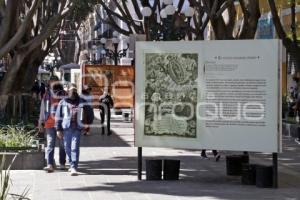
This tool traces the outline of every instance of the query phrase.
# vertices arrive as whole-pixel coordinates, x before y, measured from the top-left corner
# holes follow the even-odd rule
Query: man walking
[[[108,136],[111,135],[110,126],[110,121],[111,115],[110,108],[112,108],[114,104],[112,98],[107,91],[108,90],[104,90],[103,95],[101,95],[99,99],[100,107],[99,105],[100,110],[101,128],[102,131],[101,132],[103,136],[105,134],[104,123],[105,119],[105,115],[106,115],[107,125],[107,134]]]
[[[72,177],[78,175],[77,169],[78,169],[79,158],[80,148],[80,141],[81,131],[83,131],[85,126],[84,122],[92,123],[93,116],[91,111],[92,109],[87,103],[84,99],[80,98],[77,92],[76,85],[72,84],[68,91],[68,97],[60,101],[56,113],[55,120],[55,124],[57,131],[57,136],[64,139],[64,145],[70,166],[69,170]],[[85,119],[86,116],[89,119]]]

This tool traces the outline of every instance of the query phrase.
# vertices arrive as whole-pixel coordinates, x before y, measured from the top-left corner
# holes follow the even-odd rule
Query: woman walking
[[[50,77],[49,83],[48,81],[49,86],[43,96],[41,103],[39,121],[39,129],[42,133],[45,129],[47,140],[46,156],[47,166],[43,169],[49,173],[53,172],[55,167],[54,154],[56,140],[55,117],[56,111],[58,104],[62,98],[66,95],[63,90],[63,86],[59,83],[57,77]],[[63,141],[59,139],[59,161],[61,170],[65,169],[66,158],[66,154],[64,148]]]

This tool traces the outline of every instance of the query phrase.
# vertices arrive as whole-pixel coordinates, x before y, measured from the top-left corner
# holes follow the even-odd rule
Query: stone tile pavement
[[[225,161],[225,155],[230,152],[222,152],[222,159],[217,163],[212,159],[203,161],[200,157],[200,151],[183,150],[179,149],[149,148],[144,148],[143,151],[144,158],[172,158],[181,160],[181,179],[178,181],[138,181],[136,169],[137,163],[137,149],[133,147],[134,140],[132,124],[119,122],[115,122],[112,126],[114,133],[111,137],[100,135],[97,128],[93,129],[91,136],[82,137],[80,161],[80,175],[76,177],[71,177],[67,171],[57,171],[51,174],[48,174],[41,170],[33,171],[11,171],[13,185],[10,192],[15,193],[22,193],[26,187],[29,189],[29,198],[35,200],[152,200],[192,200],[209,199],[213,200],[222,199],[231,199],[235,200],[246,199],[280,199],[291,200],[300,199],[300,145],[295,143],[294,139],[286,137],[284,139],[284,153],[279,156],[279,189],[263,189],[252,186],[245,186],[240,184],[240,178],[226,176]],[[271,163],[271,155],[257,154],[251,154],[251,161],[258,163]]]

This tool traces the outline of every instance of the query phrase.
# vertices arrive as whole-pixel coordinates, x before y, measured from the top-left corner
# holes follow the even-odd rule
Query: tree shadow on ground
[[[83,192],[106,191],[120,193],[129,193],[131,192],[145,194],[158,194],[174,196],[191,197],[210,197],[226,199],[256,199],[259,197],[266,199],[283,199],[287,197],[296,198],[298,194],[292,193],[292,189],[299,187],[298,185],[300,178],[298,178],[288,182],[290,186],[284,185],[286,180],[291,180],[291,175],[281,173],[282,181],[279,189],[267,189],[257,188],[254,186],[249,186],[241,185],[240,177],[226,176],[225,161],[223,160],[218,163],[212,160],[201,160],[199,156],[174,156],[170,157],[160,156],[155,159],[177,159],[181,161],[180,181],[144,181],[145,174],[144,173],[142,182],[137,180],[136,159],[135,157],[115,157],[110,160],[88,161],[80,163],[80,172],[84,173],[81,176],[97,175],[110,176],[132,176],[125,183],[124,181],[112,178],[113,181],[102,183],[99,182],[99,186],[91,186],[76,188],[69,188],[65,187],[64,191],[79,191]],[[143,167],[145,170],[145,159],[153,159],[153,157],[144,157]]]
[[[145,169],[145,159],[177,159],[181,161],[181,173],[179,181],[137,181],[137,158],[134,156],[124,156],[107,158],[107,160],[99,160],[81,161],[79,168],[82,176],[87,176],[94,175],[114,177],[113,182],[99,182],[99,186],[90,186],[74,188],[69,188],[66,186],[61,190],[70,191],[80,191],[84,192],[99,191],[104,191],[120,193],[129,193],[131,192],[145,194],[158,194],[174,196],[191,197],[206,197],[228,199],[256,199],[260,197],[264,199],[296,199],[300,198],[300,194],[296,191],[300,184],[300,168],[299,170],[300,156],[299,145],[289,138],[283,137],[283,153],[279,155],[279,189],[263,189],[252,186],[241,185],[240,177],[232,177],[226,175],[226,168],[225,155],[240,154],[242,152],[222,152],[222,157],[220,162],[215,162],[214,159],[204,160],[200,159],[200,150],[198,155],[198,151],[183,150],[184,154],[190,154],[185,156],[181,154],[177,156],[155,156],[151,157],[147,156],[143,156],[143,172]],[[90,136],[86,136],[86,141],[82,141],[82,147],[123,147],[131,146],[119,136],[115,134],[109,137],[103,136],[99,133],[94,133]],[[271,154],[255,153],[250,153],[250,163],[272,165],[272,158]],[[127,176],[126,181],[116,181],[119,176]],[[196,155],[190,155],[191,152]]]
[[[90,161],[81,162],[80,167],[80,171],[84,174],[80,176],[96,175],[103,176],[128,176],[125,182],[112,177],[110,181],[99,183],[99,186],[91,186],[76,188],[70,188],[66,187],[62,190],[69,191],[79,191],[83,192],[102,191],[106,191],[120,193],[129,193],[131,192],[145,194],[158,194],[174,196],[191,197],[210,197],[226,199],[256,199],[260,196],[264,199],[272,199],[297,198],[299,194],[295,192],[299,185],[300,177],[293,177],[292,174],[280,172],[280,189],[264,189],[253,186],[246,186],[241,184],[240,177],[226,176],[226,163],[224,159],[217,163],[213,160],[203,160],[198,156],[182,156],[158,156],[154,159],[177,159],[181,161],[180,181],[145,181],[145,172],[142,181],[137,181],[137,162],[136,157],[114,157],[108,160]],[[143,168],[145,171],[145,160],[155,158],[153,157],[144,157]]]
[[[238,184],[230,183],[224,181],[220,178],[218,179],[211,179],[211,181],[205,181],[195,183],[195,181],[185,180],[185,179],[178,181],[137,181],[113,183],[108,183],[102,184],[98,186],[91,186],[82,188],[63,189],[66,191],[78,191],[85,192],[102,191],[106,191],[119,194],[123,192],[125,194],[135,192],[133,193],[148,194],[156,194],[172,196],[177,197],[179,196],[184,197],[199,197],[210,199],[232,199],[236,200],[245,199],[298,199],[299,197],[298,192],[295,192],[295,188],[288,189],[284,188],[279,189],[261,188],[257,188],[254,186],[246,186]],[[221,182],[217,181],[221,180]]]
[[[91,135],[86,136],[82,136],[81,139],[80,146],[83,147],[130,147],[130,142],[132,141],[126,141],[121,138],[114,130],[111,130],[111,134],[112,133],[109,137],[107,134],[103,135],[102,136],[101,129],[102,128],[94,128],[91,134]]]

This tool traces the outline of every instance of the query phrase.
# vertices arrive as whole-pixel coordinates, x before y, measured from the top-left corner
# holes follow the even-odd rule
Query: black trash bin
[[[124,113],[124,119],[125,121],[129,121],[129,113]]]
[[[146,160],[146,180],[162,180],[162,160]]]
[[[249,155],[229,155],[231,156],[226,156],[226,163],[227,175],[234,176],[241,176],[242,174],[242,165],[244,164],[248,164],[249,162]]]
[[[266,188],[271,188],[273,185],[273,167],[271,166],[260,165],[256,165],[256,185],[257,187]]]
[[[256,183],[256,165],[254,164],[243,164],[242,167],[242,176],[241,180],[242,184],[247,185],[255,185]]]
[[[179,180],[180,166],[180,160],[164,160],[163,171],[163,179],[166,180]]]

